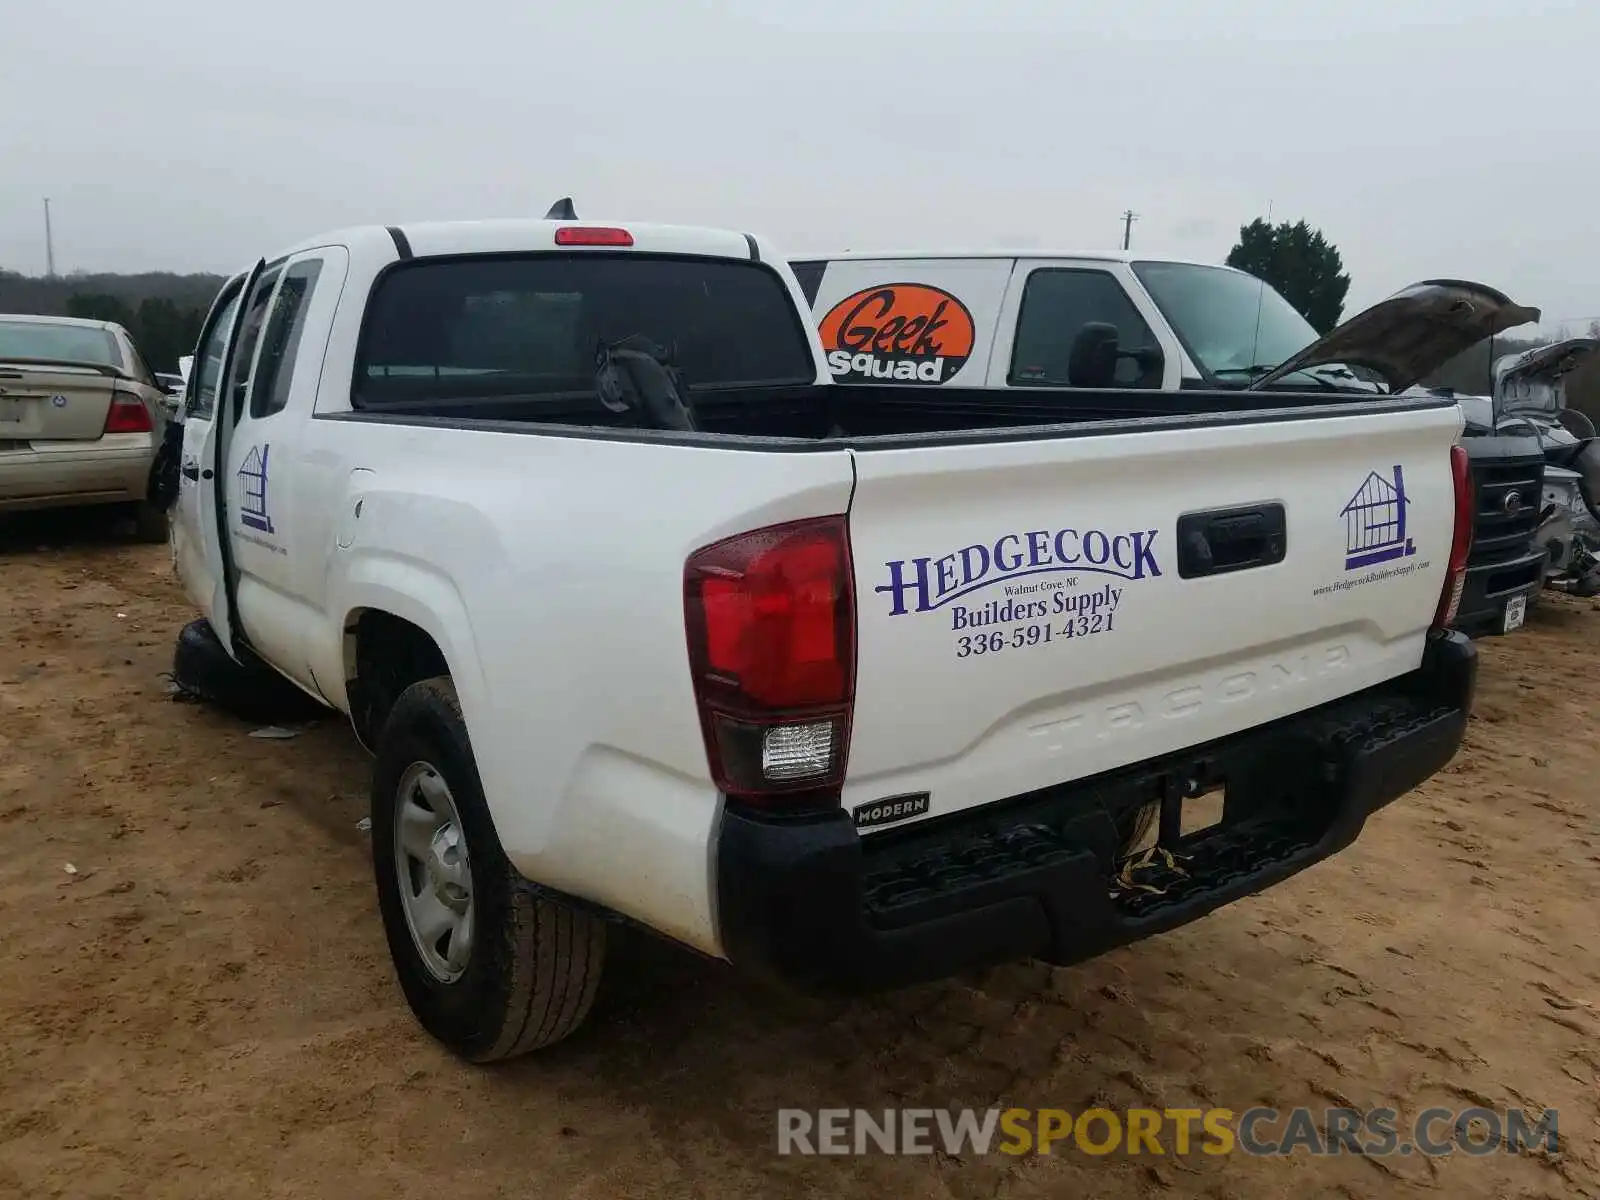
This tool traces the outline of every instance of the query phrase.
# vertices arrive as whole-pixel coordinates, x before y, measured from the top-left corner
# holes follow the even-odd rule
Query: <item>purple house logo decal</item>
[[[1396,464],[1389,476],[1372,470],[1341,512],[1346,521],[1347,531],[1345,570],[1352,570],[1413,555],[1416,549],[1407,535],[1407,507],[1410,502],[1405,490],[1402,467]]]
[[[244,525],[269,534],[275,533],[268,506],[268,460],[269,444],[258,447],[253,447],[238,472],[240,484],[240,519]]]

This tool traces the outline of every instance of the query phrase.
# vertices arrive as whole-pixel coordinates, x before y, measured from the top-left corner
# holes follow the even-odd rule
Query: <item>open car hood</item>
[[[1600,350],[1600,339],[1585,337],[1570,339],[1500,358],[1493,366],[1493,398],[1496,417],[1518,416],[1539,417],[1554,423],[1566,405],[1565,386],[1569,376],[1589,363]]]
[[[1540,310],[1516,305],[1505,294],[1481,284],[1454,280],[1433,280],[1416,283],[1357,314],[1250,385],[1258,390],[1306,368],[1337,364],[1363,367],[1378,373],[1392,393],[1403,391],[1480,341],[1514,327],[1539,320]]]

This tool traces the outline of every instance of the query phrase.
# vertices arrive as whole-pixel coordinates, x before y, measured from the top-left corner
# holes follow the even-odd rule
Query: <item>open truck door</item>
[[[173,555],[190,601],[207,617],[222,644],[232,650],[232,607],[229,601],[224,553],[223,481],[218,478],[219,432],[230,410],[228,381],[249,366],[237,362],[238,335],[245,315],[241,301],[265,268],[260,261],[251,271],[230,281],[217,296],[205,322],[185,392],[172,537]]]

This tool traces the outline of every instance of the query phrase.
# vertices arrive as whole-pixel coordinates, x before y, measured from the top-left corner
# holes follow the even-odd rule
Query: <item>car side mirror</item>
[[[1116,326],[1103,322],[1090,322],[1082,327],[1071,345],[1068,363],[1068,376],[1070,387],[1104,389],[1114,386],[1120,350],[1118,332]]]

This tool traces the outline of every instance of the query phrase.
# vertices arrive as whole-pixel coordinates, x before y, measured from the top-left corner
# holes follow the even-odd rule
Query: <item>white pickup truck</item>
[[[1459,748],[1474,690],[1475,649],[1448,626],[1471,533],[1459,408],[1438,396],[1190,390],[1139,399],[1117,391],[1036,389],[1016,400],[969,388],[835,385],[796,277],[770,244],[739,232],[550,220],[368,227],[311,239],[231,281],[205,323],[170,480],[176,566],[243,688],[279,678],[346,715],[374,757],[371,812],[377,896],[400,983],[421,1024],[456,1053],[479,1062],[553,1043],[578,1026],[594,996],[610,922],[635,922],[699,951],[818,990],[890,987],[1025,956],[1066,964],[1183,924],[1330,856],[1355,838],[1370,814],[1438,771]],[[1457,315],[1476,322],[1493,296],[1480,294]]]

